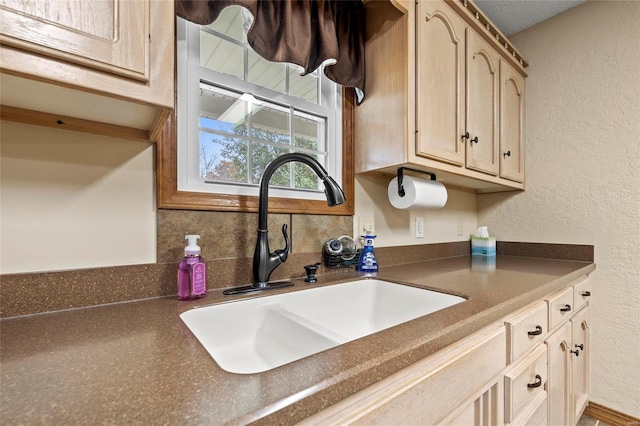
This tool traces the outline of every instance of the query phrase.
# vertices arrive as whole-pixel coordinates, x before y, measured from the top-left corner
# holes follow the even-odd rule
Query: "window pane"
[[[275,147],[270,145],[258,143],[254,143],[252,146],[251,159],[252,157],[252,175],[253,183],[258,184],[265,169],[270,162],[277,157],[290,151],[286,148]],[[271,177],[270,182],[271,185],[279,186],[290,187],[290,163],[287,163],[278,168]]]
[[[215,71],[232,75],[244,81],[244,49],[243,47],[217,37],[204,31],[200,31],[200,65]]]
[[[289,145],[290,143],[290,113],[289,108],[280,107],[276,105],[264,102],[256,101],[252,106],[252,137],[275,143]]]
[[[301,189],[310,189],[314,190],[319,188],[320,181],[316,174],[306,165],[299,163],[293,163],[294,171],[294,187]],[[323,164],[324,160],[318,157],[318,155],[310,155],[322,164]]]
[[[318,79],[316,75],[310,74],[303,76],[300,75],[300,69],[294,66],[290,66],[289,71],[289,85],[290,83],[289,95],[305,99],[315,104],[318,104]]]
[[[248,109],[252,99],[252,96],[244,94],[242,95],[229,91],[216,88],[205,84],[201,84],[200,107],[200,127],[207,129],[239,134],[236,128],[241,125],[245,128],[244,133],[246,136],[246,118]]]
[[[248,178],[247,159],[248,145],[247,141],[230,136],[226,136],[208,133],[200,131],[200,176],[206,181],[222,181],[248,183]]]
[[[253,18],[250,12],[242,6],[230,6],[223,9],[216,21],[205,27],[226,35],[242,43],[246,43],[246,33],[251,25]]]
[[[323,140],[324,137],[325,119],[296,111],[294,118],[294,146],[314,150],[321,151],[325,150],[324,143],[317,143]]]
[[[254,51],[250,49],[248,55],[249,59],[248,80],[249,81],[256,84],[282,93],[286,93],[286,64],[270,62],[257,55]]]

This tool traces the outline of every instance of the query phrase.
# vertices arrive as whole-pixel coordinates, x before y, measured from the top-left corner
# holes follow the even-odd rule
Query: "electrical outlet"
[[[415,237],[418,238],[424,238],[424,218],[422,217],[416,217],[415,220]]]
[[[366,235],[367,231],[370,231],[371,234],[375,234],[375,226],[374,217],[370,216],[360,216],[359,219],[359,225],[358,229],[359,235]]]
[[[457,219],[457,234],[458,236],[462,236],[464,232],[463,221],[462,219]]]

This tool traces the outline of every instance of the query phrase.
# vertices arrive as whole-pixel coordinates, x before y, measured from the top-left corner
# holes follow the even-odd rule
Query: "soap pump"
[[[365,235],[361,236],[364,240],[364,246],[358,262],[357,269],[355,270],[362,272],[378,272],[378,265],[373,246],[373,241],[376,237],[376,235],[371,235],[371,231],[367,230]]]
[[[178,282],[178,298],[181,300],[189,300],[198,299],[206,296],[206,266],[201,257],[201,250],[196,241],[201,237],[198,235],[186,235],[184,239],[188,240],[188,244],[185,248],[184,253],[184,257],[179,264],[177,280]]]

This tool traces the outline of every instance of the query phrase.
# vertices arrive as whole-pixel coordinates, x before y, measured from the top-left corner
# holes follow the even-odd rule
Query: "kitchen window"
[[[210,25],[202,26],[177,18],[177,193],[215,194],[227,200],[237,197],[257,197],[261,175],[267,164],[278,155],[289,152],[299,152],[311,155],[344,187],[352,184],[352,166],[343,168],[343,92],[340,86],[325,77],[321,68],[303,77],[297,65],[269,62],[257,55],[246,42],[246,31],[250,28],[252,16],[241,6],[226,7],[219,18]],[[271,180],[271,196],[284,199],[325,201],[323,187],[313,172],[303,164],[289,163],[280,168]],[[239,200],[238,204],[249,205]]]

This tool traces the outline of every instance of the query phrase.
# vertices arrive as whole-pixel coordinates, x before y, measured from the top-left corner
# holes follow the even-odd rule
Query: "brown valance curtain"
[[[294,63],[304,68],[306,74],[314,71],[327,59],[336,60],[335,64],[325,66],[325,76],[342,85],[358,89],[358,99],[362,101],[364,85],[364,7],[361,0],[175,0],[175,12],[178,16],[201,25],[207,25],[215,21],[225,7],[232,5],[238,5],[247,8],[254,17],[253,24],[247,35],[248,44],[261,56],[269,61]]]

